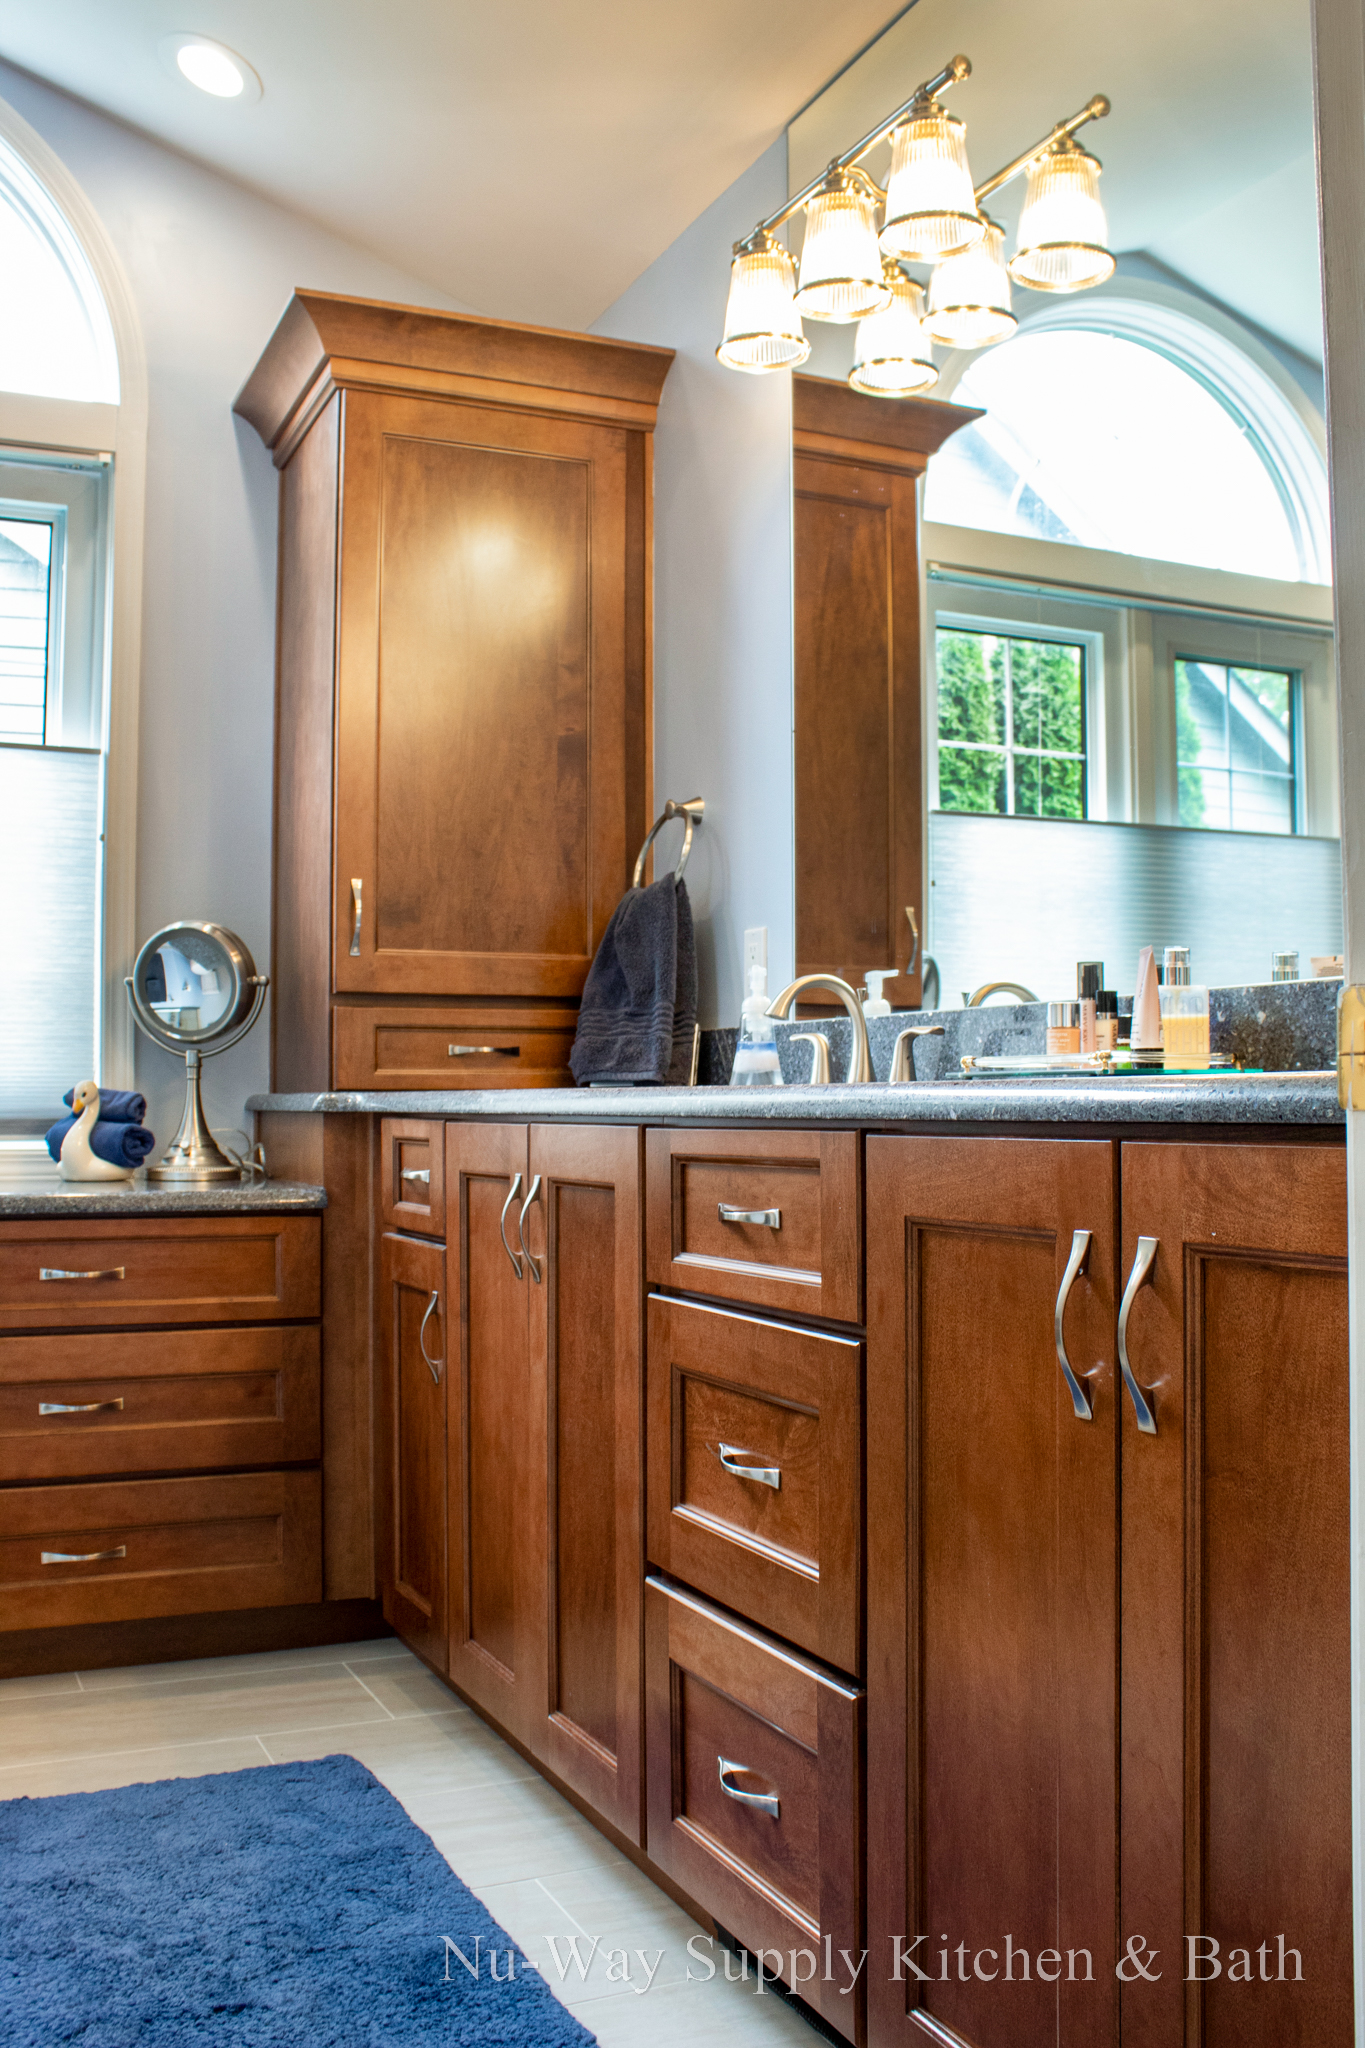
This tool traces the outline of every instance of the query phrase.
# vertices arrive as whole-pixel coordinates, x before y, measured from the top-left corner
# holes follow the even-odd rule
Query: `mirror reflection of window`
[[[1081,820],[1086,816],[1085,649],[1080,645],[941,627],[936,635],[939,801],[943,810]]]
[[[1288,672],[1240,667],[1180,657],[1175,662],[1179,820],[1181,826],[1288,834],[1298,829],[1295,804],[1296,677]]]

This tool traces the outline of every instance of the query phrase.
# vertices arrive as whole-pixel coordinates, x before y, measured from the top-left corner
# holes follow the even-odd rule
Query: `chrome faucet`
[[[865,1016],[857,994],[850,984],[830,974],[812,973],[798,977],[774,998],[768,1007],[767,1015],[779,1019],[786,1019],[797,996],[811,987],[824,987],[839,999],[850,1017],[853,1044],[846,1084],[867,1085],[872,1081],[871,1055]]]

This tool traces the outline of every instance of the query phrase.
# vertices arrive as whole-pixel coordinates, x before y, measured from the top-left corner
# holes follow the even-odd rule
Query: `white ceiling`
[[[1104,163],[1102,187],[1115,252],[1146,252],[1319,363],[1322,351],[1308,0],[1098,0],[921,0],[794,123],[789,142],[793,191],[871,128],[958,50],[972,58],[974,75],[948,95],[952,109],[966,121],[973,174],[979,183],[1099,92],[1109,94],[1113,113],[1083,130],[1082,140]],[[991,200],[991,210],[1012,229],[1024,190],[1020,179]]]
[[[0,55],[403,266],[452,298],[488,314],[577,328],[589,324],[759,155],[810,97],[900,10],[902,0],[732,0],[329,0],[0,0]],[[213,37],[245,56],[264,82],[259,104],[215,101],[166,71],[157,57],[158,39],[178,29]]]

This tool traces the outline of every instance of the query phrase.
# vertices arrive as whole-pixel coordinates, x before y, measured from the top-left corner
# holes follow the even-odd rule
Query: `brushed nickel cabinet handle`
[[[539,1264],[527,1245],[524,1234],[524,1223],[528,1209],[536,1201],[541,1185],[541,1176],[537,1174],[532,1180],[518,1217],[518,1233],[519,1241],[533,1280],[537,1284],[541,1284],[542,1276]]]
[[[363,878],[352,878],[350,885],[351,889],[353,918],[349,952],[352,957],[359,956],[362,921]]]
[[[44,1551],[40,1553],[40,1561],[43,1566],[119,1560],[127,1557],[127,1545],[120,1545],[114,1548],[86,1553],[65,1553]]]
[[[717,1458],[723,1469],[735,1476],[778,1490],[782,1484],[780,1467],[737,1462],[741,1460],[755,1460],[762,1455],[745,1448],[723,1443],[707,1446]]]
[[[508,1214],[520,1190],[522,1183],[522,1175],[518,1171],[512,1179],[508,1194],[500,1215],[500,1232],[504,1248],[519,1281],[524,1277],[521,1259],[509,1244],[506,1231],[506,1225]]]
[[[781,1213],[779,1208],[747,1209],[721,1201],[718,1205],[718,1217],[724,1223],[749,1223],[779,1230],[781,1226]]]
[[[439,1306],[439,1290],[433,1288],[419,1330],[419,1347],[423,1359],[431,1373],[434,1382],[439,1385],[441,1370],[445,1362],[443,1355],[440,1359],[432,1359],[427,1350],[425,1340],[425,1333],[428,1322]]]
[[[719,1782],[723,1795],[739,1803],[764,1812],[775,1820],[780,1819],[780,1800],[777,1794],[747,1792],[729,1782],[728,1774],[735,1772],[749,1773],[749,1766],[718,1756]]]
[[[125,1268],[121,1266],[110,1269],[74,1270],[51,1268],[39,1268],[39,1282],[56,1282],[75,1281],[79,1282],[122,1281],[125,1277]]]
[[[68,1404],[56,1402],[39,1402],[38,1411],[40,1416],[64,1414],[81,1414],[106,1411],[121,1411],[125,1408],[123,1397],[80,1404]]]
[[[1064,1319],[1067,1302],[1074,1281],[1086,1268],[1091,1238],[1090,1231],[1078,1229],[1074,1231],[1070,1255],[1057,1295],[1054,1325],[1055,1344],[1058,1361],[1071,1397],[1076,1418],[1087,1422],[1094,1419],[1090,1396],[1077,1377],[1071,1365],[1065,1348]]]
[[[512,1058],[519,1057],[521,1048],[517,1046],[503,1046],[448,1043],[448,1056],[453,1057],[481,1055],[495,1055]]]
[[[1133,1304],[1141,1287],[1152,1279],[1158,1239],[1148,1236],[1139,1236],[1134,1261],[1120,1306],[1117,1331],[1118,1356],[1123,1379],[1131,1398],[1139,1432],[1156,1436],[1157,1428],[1154,1407],[1148,1394],[1140,1387],[1132,1370],[1127,1343],[1128,1322]]]
[[[430,1169],[405,1169],[400,1172],[400,1181],[418,1183],[429,1186],[430,1182]]]

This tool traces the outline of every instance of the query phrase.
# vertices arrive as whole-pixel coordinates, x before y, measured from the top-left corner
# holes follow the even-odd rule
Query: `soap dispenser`
[[[866,1018],[890,1016],[892,1012],[890,1003],[884,997],[884,983],[899,974],[899,969],[894,968],[886,970],[868,970],[865,975],[866,988],[863,997],[863,1010]]]
[[[756,963],[749,970],[749,995],[743,1000],[738,1038],[730,1082],[731,1086],[781,1086],[782,1078],[773,1020],[768,1014],[767,973],[764,965]]]

